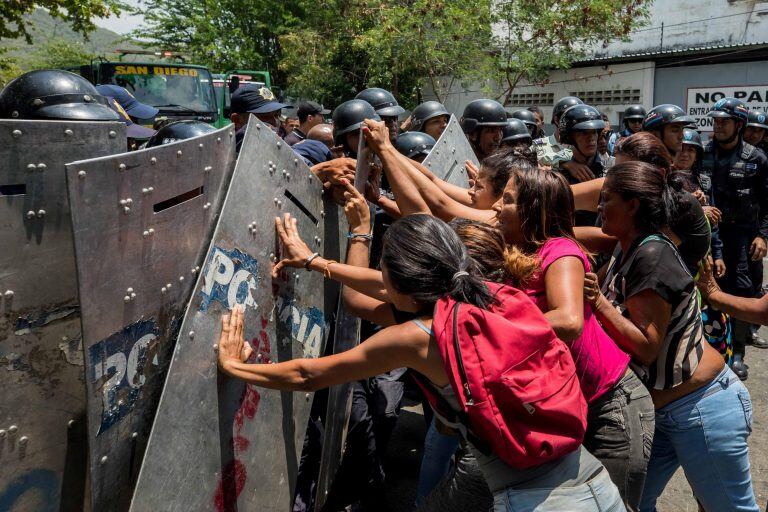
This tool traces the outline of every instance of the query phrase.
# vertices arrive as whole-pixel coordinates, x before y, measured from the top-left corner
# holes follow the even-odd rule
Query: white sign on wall
[[[763,112],[768,112],[768,85],[751,85],[747,86],[713,87],[705,88],[688,88],[685,110],[687,114],[696,118],[700,132],[712,132],[713,119],[705,116],[717,101],[725,97],[734,97],[743,101],[750,110],[759,110]]]

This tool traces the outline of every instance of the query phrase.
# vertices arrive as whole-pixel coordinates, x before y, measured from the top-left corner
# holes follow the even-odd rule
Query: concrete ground
[[[420,405],[405,406],[390,443],[387,478],[391,511],[403,512],[412,510],[421,457],[421,448],[425,432],[424,421]],[[752,476],[756,497],[761,510],[765,510],[768,493],[768,349],[762,350],[747,347],[746,361],[750,368],[750,377],[745,383],[750,392],[753,403],[753,431],[749,441],[750,456],[752,467]],[[668,485],[658,504],[658,512],[696,512],[698,508],[682,471],[680,469]],[[768,340],[768,328],[763,328],[760,333]]]

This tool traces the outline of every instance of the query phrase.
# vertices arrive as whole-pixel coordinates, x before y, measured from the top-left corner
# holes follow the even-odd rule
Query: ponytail
[[[485,309],[495,301],[484,282],[484,277],[477,262],[472,259],[456,233],[444,222],[430,215],[414,214],[403,218],[392,224],[385,235],[382,252],[382,263],[394,288],[399,292],[407,295],[422,305],[424,309],[432,308],[439,299],[447,295],[458,301],[465,302]]]

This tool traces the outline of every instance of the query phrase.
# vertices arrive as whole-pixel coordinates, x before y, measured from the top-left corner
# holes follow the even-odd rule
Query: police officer
[[[743,136],[744,141],[753,146],[763,149],[763,145],[765,141],[766,130],[768,130],[768,120],[764,112],[752,110],[749,113],[748,121],[744,129]]]
[[[116,121],[121,120],[117,113],[111,109],[107,98],[99,94],[94,86],[83,77],[63,70],[38,70],[23,74],[11,81],[0,93],[0,118],[21,119],[71,120],[94,121]]]
[[[580,170],[584,167],[583,175],[574,176],[573,173],[560,170],[571,184],[587,181],[603,176],[604,165],[598,152],[598,138],[606,126],[600,112],[594,107],[582,104],[578,104],[567,109],[560,117],[558,127],[561,142],[572,147],[572,161],[580,165]],[[577,211],[575,217],[575,226],[594,226],[597,218],[595,212]]]
[[[382,88],[369,88],[358,93],[355,99],[366,101],[374,108],[381,120],[385,122],[390,134],[390,140],[394,143],[399,133],[398,117],[406,111],[400,106],[392,93]]]
[[[526,109],[522,109],[516,111],[511,114],[511,118],[519,120],[523,122],[527,128],[532,139],[540,138],[539,128],[536,117],[534,113]]]
[[[554,126],[554,133],[548,137],[543,137],[534,139],[533,144],[533,148],[536,152],[539,164],[545,166],[549,166],[555,169],[559,169],[562,162],[565,164],[564,170],[568,172],[573,172],[572,176],[578,175],[578,164],[572,161],[572,150],[568,147],[560,143],[560,135],[558,129],[559,120],[563,113],[569,108],[573,106],[583,104],[580,99],[572,96],[568,96],[562,98],[555,103],[553,110],[551,121]]]
[[[395,142],[395,147],[399,152],[407,157],[420,163],[424,160],[436,143],[435,139],[426,133],[410,131],[399,135]]]
[[[277,101],[273,93],[266,86],[259,87],[255,84],[245,84],[234,91],[231,96],[230,105],[231,112],[230,119],[235,126],[236,134],[236,148],[239,153],[249,117],[254,116],[278,133],[280,128],[280,122],[279,118],[282,108],[291,107]]]
[[[324,108],[321,104],[311,101],[305,101],[299,103],[297,110],[297,116],[299,125],[286,135],[285,141],[291,146],[307,138],[307,135],[312,128],[323,123],[324,119],[324,115],[330,114],[330,110]]]
[[[695,119],[687,114],[678,106],[670,104],[664,104],[653,107],[647,114],[642,123],[642,129],[651,133],[661,140],[661,141],[673,157],[682,149],[683,131],[687,125],[695,123]]]
[[[501,147],[508,147],[513,148],[520,147],[525,149],[529,149],[532,143],[532,138],[529,132],[530,129],[524,122],[517,118],[510,118],[502,130]]]
[[[619,132],[613,133],[608,141],[608,152],[612,155],[614,154],[615,146],[619,139],[629,136],[642,130],[642,123],[647,114],[646,109],[641,105],[629,105],[624,112],[623,119],[624,129]]]
[[[410,118],[411,130],[425,133],[432,137],[434,140],[438,140],[449,123],[450,115],[444,105],[436,101],[428,101],[418,105],[412,112]]]
[[[495,100],[487,99],[478,99],[469,103],[464,110],[460,122],[463,131],[466,135],[477,157],[480,161],[497,151],[502,138],[502,128],[507,125],[507,113],[503,106]]]
[[[212,125],[201,121],[193,120],[181,120],[166,124],[150,137],[145,146],[147,148],[159,146],[213,132],[216,130]]]
[[[333,112],[332,117],[333,121],[334,139],[335,143],[342,146],[345,154],[356,159],[359,142],[359,131],[364,119],[381,120],[371,104],[361,99],[354,99],[345,102],[338,106]]]
[[[762,151],[744,141],[742,136],[743,128],[748,122],[748,111],[743,102],[735,98],[723,98],[717,102],[708,114],[714,121],[713,140],[704,151],[701,174],[701,184],[710,186],[715,206],[723,213],[719,233],[723,246],[723,257],[727,271],[721,281],[722,288],[728,293],[743,297],[755,297],[760,293],[763,273],[763,258],[767,253],[768,221],[768,159]],[[745,345],[751,342],[755,347],[766,348],[768,343],[753,334],[750,324],[736,319],[732,319],[734,354],[732,369],[744,381],[749,375],[744,363]]]

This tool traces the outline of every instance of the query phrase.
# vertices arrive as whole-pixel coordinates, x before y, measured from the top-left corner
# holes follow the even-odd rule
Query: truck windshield
[[[114,84],[124,87],[143,103],[167,110],[175,110],[191,112],[216,112],[211,74],[205,69],[163,64],[101,64],[100,82],[106,84]]]

